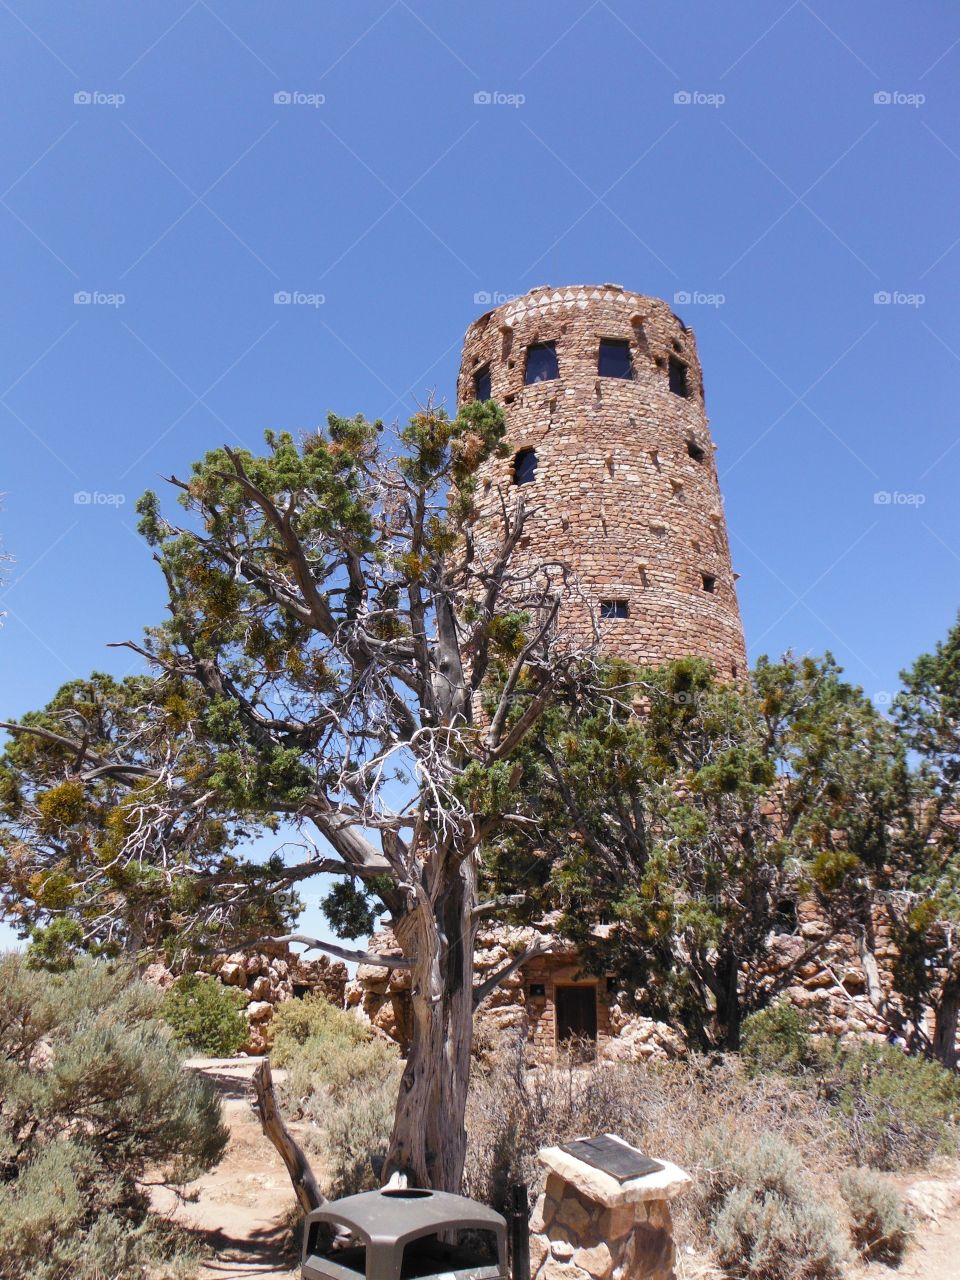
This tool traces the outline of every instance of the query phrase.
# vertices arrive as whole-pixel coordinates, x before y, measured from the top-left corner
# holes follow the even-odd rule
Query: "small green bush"
[[[245,1002],[239,992],[222,984],[210,975],[188,974],[180,976],[165,993],[160,1006],[160,1016],[172,1029],[177,1043],[188,1052],[214,1057],[229,1057],[236,1053],[248,1039],[249,1029],[242,1011]]]
[[[780,1000],[767,1008],[747,1017],[742,1026],[741,1055],[748,1072],[777,1071],[792,1075],[805,1071],[815,1063],[818,1055],[811,1033],[810,1019],[787,1000]]]
[[[854,1243],[862,1259],[896,1265],[901,1261],[909,1237],[910,1223],[897,1190],[871,1169],[849,1169],[840,1176],[840,1190],[850,1215],[850,1227]]]
[[[824,1069],[819,1087],[822,1095],[845,1117],[848,1151],[854,1164],[889,1170],[923,1166],[937,1155],[957,1153],[957,1118],[960,1113],[960,1078],[935,1063],[906,1055],[899,1049],[889,1045],[866,1044],[839,1051]]]
[[[378,1184],[373,1162],[387,1152],[402,1065],[397,1046],[374,1037],[358,1019],[317,995],[281,1004],[274,1019],[274,1061],[286,1068],[287,1077],[280,1089],[285,1109],[311,1123],[325,1173],[325,1191],[333,1198],[375,1188]]]
[[[840,1280],[846,1260],[846,1245],[837,1219],[809,1177],[795,1148],[774,1135],[766,1135],[755,1143],[731,1148],[727,1132],[714,1145],[711,1170],[700,1193],[706,1200],[711,1241],[719,1265],[731,1275],[747,1280]]]
[[[150,1215],[143,1180],[180,1184],[218,1163],[229,1137],[220,1120],[219,1103],[210,1087],[185,1071],[168,1029],[156,1019],[159,994],[118,965],[84,960],[57,976],[30,968],[23,955],[0,954],[0,1276],[8,1280],[144,1280],[162,1265],[168,1275],[183,1263],[182,1236]]]

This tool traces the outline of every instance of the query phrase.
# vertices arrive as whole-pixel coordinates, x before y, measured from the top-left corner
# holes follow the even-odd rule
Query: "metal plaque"
[[[622,1141],[607,1135],[601,1135],[594,1138],[578,1140],[560,1145],[560,1150],[606,1173],[621,1183],[664,1169],[662,1164],[646,1156]]]

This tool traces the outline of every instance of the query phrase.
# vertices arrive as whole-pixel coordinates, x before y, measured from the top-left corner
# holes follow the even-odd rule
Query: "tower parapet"
[[[686,656],[709,658],[721,679],[739,678],[746,669],[745,647],[712,441],[705,412],[702,375],[693,334],[663,301],[607,285],[535,289],[482,315],[466,332],[458,388],[459,403],[493,397],[506,409],[509,457],[489,461],[481,467],[476,542],[482,553],[485,532],[502,519],[502,501],[519,484],[530,512],[517,558],[562,564],[578,587],[563,602],[564,627],[587,639],[598,625],[602,650],[642,666]]]

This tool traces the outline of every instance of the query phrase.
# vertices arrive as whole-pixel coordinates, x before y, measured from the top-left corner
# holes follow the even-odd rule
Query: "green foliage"
[[[165,1027],[155,1020],[158,994],[120,967],[81,959],[69,972],[53,976],[30,968],[21,955],[0,955],[0,1213],[0,1274],[11,1280],[61,1280],[66,1274],[84,1280],[143,1280],[181,1248],[175,1237],[150,1218],[141,1183],[148,1170],[152,1179],[178,1183],[194,1177],[220,1160],[227,1140],[215,1096],[204,1083],[185,1073]]]
[[[847,1257],[841,1228],[818,1188],[805,1171],[799,1153],[779,1137],[768,1134],[751,1146],[731,1148],[724,1139],[714,1145],[711,1173],[704,1192],[710,1218],[716,1260],[728,1274],[748,1280],[839,1280]]]
[[[374,1037],[358,1019],[317,995],[286,1002],[279,1007],[273,1022],[273,1059],[288,1071],[281,1091],[286,1107],[312,1124],[325,1172],[327,1195],[340,1197],[380,1185],[374,1171],[374,1161],[385,1156],[391,1131],[401,1064],[396,1045]]]
[[[578,946],[593,973],[615,973],[622,987],[637,992],[643,1012],[682,1025],[695,1047],[738,1047],[741,1018],[770,999],[771,985],[759,978],[768,961],[768,936],[780,928],[780,912],[814,887],[826,911],[838,920],[861,919],[891,847],[891,823],[903,799],[903,753],[889,725],[828,656],[821,661],[785,659],[777,665],[761,659],[749,685],[721,684],[706,661],[688,658],[646,672],[611,663],[598,679],[586,679],[546,715],[505,772],[512,782],[511,805],[536,821],[487,842],[484,868],[493,888],[508,893],[518,882],[530,887],[519,918],[529,923],[547,910],[560,911],[559,930]],[[491,789],[487,778],[477,777],[471,793],[483,801]],[[522,767],[520,795],[516,796],[516,764]],[[828,863],[844,874],[827,874]]]
[[[796,1074],[809,1068],[817,1061],[818,1055],[811,1038],[810,1018],[789,1001],[785,999],[751,1015],[744,1021],[740,1052],[745,1065],[751,1073],[779,1071],[789,1074]]]
[[[894,1046],[866,1044],[838,1051],[831,1062],[820,1067],[820,1091],[847,1121],[847,1144],[855,1164],[886,1170],[919,1167],[941,1154],[956,1154],[958,1147],[957,1119],[960,1114],[960,1078],[937,1063],[906,1055]]]
[[[877,1261],[896,1266],[901,1262],[909,1238],[910,1222],[901,1198],[891,1183],[869,1169],[849,1169],[840,1176],[840,1190],[849,1212],[852,1240],[863,1261]]]
[[[109,956],[144,951],[156,953],[172,941],[197,945],[226,920],[248,931],[281,931],[297,901],[285,888],[277,892],[275,867],[240,867],[230,852],[236,841],[256,827],[217,797],[217,752],[195,734],[204,703],[196,688],[173,676],[115,678],[98,673],[64,685],[44,709],[22,716],[0,756],[0,911],[30,943],[34,961],[55,969],[68,965],[79,950]]]
[[[179,977],[164,994],[159,1009],[160,1017],[172,1028],[177,1044],[192,1053],[226,1058],[237,1052],[248,1038],[248,1026],[242,1011],[245,1002],[239,992],[222,984],[210,976],[199,974],[186,974]]]

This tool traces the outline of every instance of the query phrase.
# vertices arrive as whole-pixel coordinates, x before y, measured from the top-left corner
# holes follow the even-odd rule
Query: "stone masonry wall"
[[[599,287],[539,288],[480,317],[466,333],[458,389],[460,403],[474,399],[476,372],[490,368],[492,396],[506,409],[510,457],[487,462],[482,470],[476,542],[481,555],[500,520],[501,498],[513,505],[513,455],[522,448],[534,448],[539,459],[535,479],[521,489],[531,514],[515,562],[537,564],[548,561],[565,568],[578,585],[569,590],[562,615],[563,625],[580,641],[592,638],[600,600],[626,600],[630,616],[599,622],[602,649],[639,664],[655,664],[692,654],[712,660],[722,678],[737,678],[746,670],[745,648],[712,442],[704,407],[702,378],[694,336],[662,301],[608,285]],[[526,346],[539,342],[556,342],[560,377],[524,386]],[[633,378],[598,377],[598,350],[601,337],[629,341]],[[668,389],[671,357],[686,366],[689,395],[686,399]],[[715,581],[713,592],[704,589],[704,574]]]

